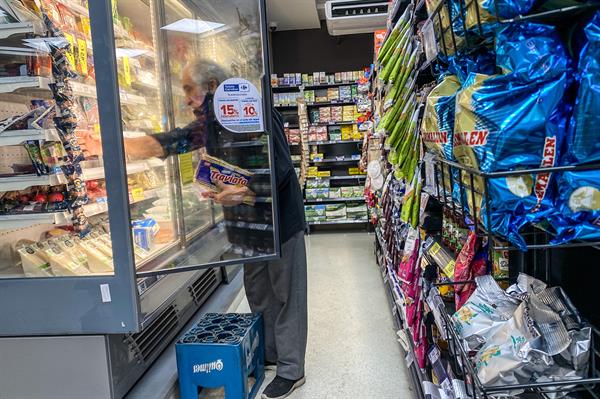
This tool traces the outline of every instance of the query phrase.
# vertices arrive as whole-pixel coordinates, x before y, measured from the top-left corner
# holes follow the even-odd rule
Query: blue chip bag
[[[559,174],[557,181],[558,185],[557,206],[556,211],[548,218],[556,231],[556,237],[552,242],[556,244],[564,243],[575,239],[584,240],[600,240],[600,171],[596,170],[565,172]]]
[[[596,13],[593,19],[584,29],[587,42],[581,53],[578,69],[580,82],[578,94],[571,123],[568,141],[568,150],[564,162],[570,164],[579,164],[600,161],[600,13]]]
[[[535,2],[534,0],[474,0],[467,3],[466,16],[466,28],[470,30],[477,28],[480,22],[484,31],[483,33],[487,33],[494,29],[498,18],[504,19],[508,19],[525,14],[532,9]]]
[[[506,74],[499,75],[470,74],[456,98],[456,108],[453,141],[453,153],[458,162],[475,169],[488,172],[556,166],[566,126],[566,107],[562,101],[566,89],[569,62],[565,49],[553,27],[539,24],[522,23],[509,25],[498,33],[496,42],[497,64]],[[477,214],[496,233],[501,235],[524,250],[526,245],[517,232],[525,223],[535,221],[542,217],[552,205],[551,173],[541,173],[537,175],[490,179],[490,212],[492,220],[487,221],[487,210],[482,208],[483,178],[475,178],[475,204],[469,191],[467,196],[472,214]]]

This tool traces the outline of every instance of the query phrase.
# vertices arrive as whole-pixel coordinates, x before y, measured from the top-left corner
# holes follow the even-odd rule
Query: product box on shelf
[[[317,177],[318,175],[318,167],[314,166],[309,166],[307,170],[307,176],[312,177]]]
[[[331,107],[320,107],[319,112],[319,118],[321,123],[329,123],[331,120]]]
[[[338,88],[336,87],[331,87],[327,89],[327,101],[332,102],[338,101],[340,98],[340,93]]]
[[[322,204],[319,204],[315,205],[305,205],[305,214],[307,218],[323,217],[326,216],[326,205]]]
[[[336,198],[341,198],[342,194],[341,191],[341,187],[331,187],[330,190],[329,194],[329,198],[335,199]]]
[[[354,196],[354,191],[353,187],[341,187],[341,198],[353,198]]]
[[[348,169],[348,173],[351,175],[357,175],[361,174],[360,169],[357,167],[352,167]]]
[[[324,157],[324,154],[322,153],[311,153],[310,156],[310,160],[313,161],[322,161]]]
[[[341,132],[331,132],[330,130],[329,136],[329,140],[334,141],[340,141],[342,140],[342,136]]]
[[[342,107],[340,106],[334,106],[332,107],[331,108],[331,122],[341,122],[342,120]]]
[[[325,72],[320,72],[319,75],[319,84],[325,84],[327,83],[327,79],[326,74]]]
[[[315,124],[320,123],[321,123],[320,118],[320,112],[318,108],[311,108],[309,112],[309,118],[310,122]]]
[[[272,87],[278,87],[279,80],[277,76],[277,74],[271,74],[271,83]]]
[[[339,204],[327,204],[326,207],[326,211],[327,219],[329,220],[342,219],[346,218],[346,204],[341,203]]]
[[[352,91],[351,86],[340,86],[339,89],[339,97],[341,101],[351,101],[352,99]]]
[[[353,190],[353,197],[363,197],[364,193],[364,187],[360,186],[352,186]]]
[[[317,178],[310,178],[312,179],[307,179],[306,184],[306,188],[326,188],[330,187],[330,183],[329,179]]]
[[[302,75],[302,82],[304,85],[308,85],[309,83],[309,75],[305,73],[303,74]]]
[[[318,177],[330,177],[331,175],[331,171],[318,171],[317,174]]]
[[[306,102],[310,103],[314,103],[315,101],[315,91],[313,90],[307,90],[305,91],[304,92],[304,97]]]

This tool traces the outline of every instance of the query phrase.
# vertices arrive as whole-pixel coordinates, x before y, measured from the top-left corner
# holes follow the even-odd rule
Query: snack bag
[[[534,6],[534,0],[475,0],[467,4],[466,15],[466,26],[469,30],[478,27],[478,20],[481,22],[484,32],[488,32],[493,29],[497,18],[508,19],[527,13]]]
[[[430,93],[427,98],[425,108],[421,130],[422,140],[426,147],[438,155],[450,160],[454,160],[452,149],[454,121],[455,102],[456,94],[460,89],[460,83],[455,75],[447,75],[443,79]]]
[[[575,239],[586,240],[595,240],[600,239],[600,170],[595,170],[584,171],[564,172],[558,174],[557,182],[558,190],[555,210],[548,218],[556,232],[556,236],[551,242],[555,244],[564,243]]]
[[[534,373],[543,370],[553,364],[552,356],[557,355],[568,349],[571,342],[568,332],[559,314],[539,300],[536,295],[529,295],[517,308],[512,318],[494,332],[487,340],[484,347],[476,354],[476,366],[477,374],[482,383],[489,386],[526,383],[535,380]]]
[[[571,123],[566,158],[567,163],[577,164],[600,161],[600,133],[598,129],[600,125],[600,13],[596,13],[593,19],[584,29],[587,42],[581,53],[578,69],[580,82],[578,94]]]
[[[452,316],[458,335],[465,340],[469,349],[475,350],[481,347],[485,342],[490,333],[502,325],[511,318],[520,301],[516,298],[504,292],[490,275],[480,276],[475,278],[476,284],[476,289],[464,305]]]
[[[497,63],[507,74],[492,76],[471,73],[457,96],[453,143],[453,153],[459,163],[486,172],[512,170],[520,168],[551,167],[557,164],[566,122],[564,106],[561,102],[567,83],[568,61],[565,49],[553,27],[530,23],[510,24],[498,33],[496,43]],[[489,179],[489,191],[491,202],[491,220],[488,221],[481,194],[484,188],[483,178],[475,177],[475,204],[468,189],[467,196],[472,215],[479,218],[494,232],[504,237],[522,249],[526,248],[525,242],[518,232],[523,225],[541,219],[552,207],[551,174],[541,173],[537,175],[523,175],[515,177]]]
[[[195,178],[197,183],[212,191],[217,191],[218,189],[216,182],[219,181],[228,185],[235,185],[248,186],[252,178],[253,174],[245,169],[239,168],[220,159],[206,155],[200,160],[196,171]]]

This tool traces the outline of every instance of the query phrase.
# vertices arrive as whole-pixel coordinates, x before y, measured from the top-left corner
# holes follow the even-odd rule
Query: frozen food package
[[[45,252],[45,253],[49,260],[53,273],[57,276],[81,276],[90,274],[90,271],[87,269],[86,264],[81,261],[56,245],[49,245]]]
[[[198,165],[195,176],[197,183],[213,191],[218,191],[217,181],[228,185],[233,185],[248,186],[253,176],[252,173],[244,169],[237,167],[217,158],[211,156],[205,155],[201,160]]]
[[[26,277],[49,277],[53,276],[52,270],[49,262],[45,260],[45,256],[37,251],[39,250],[33,246],[24,246],[18,250],[21,260],[21,264]]]
[[[504,292],[490,275],[475,277],[476,289],[464,305],[452,316],[458,335],[464,339],[470,350],[477,350],[486,342],[486,338],[494,331],[511,318],[520,301],[519,299],[509,295]]]
[[[576,164],[600,161],[600,132],[598,128],[600,124],[600,12],[597,12],[591,22],[586,26],[584,30],[587,41],[581,53],[578,69],[579,75],[579,90],[574,109],[574,114],[571,122],[568,143],[568,151],[566,155],[566,163],[576,163]]]

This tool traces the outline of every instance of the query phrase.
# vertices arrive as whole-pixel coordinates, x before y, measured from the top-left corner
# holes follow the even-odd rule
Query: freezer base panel
[[[0,338],[0,397],[15,399],[54,399],[77,398],[98,399],[123,398],[165,348],[169,345],[185,325],[222,282],[222,274],[219,268],[201,271],[166,276],[162,279],[166,285],[173,280],[180,280],[179,288],[152,313],[150,322],[146,323],[142,331],[135,334],[102,335],[90,336],[23,337]],[[185,281],[181,281],[183,275],[189,276]]]

